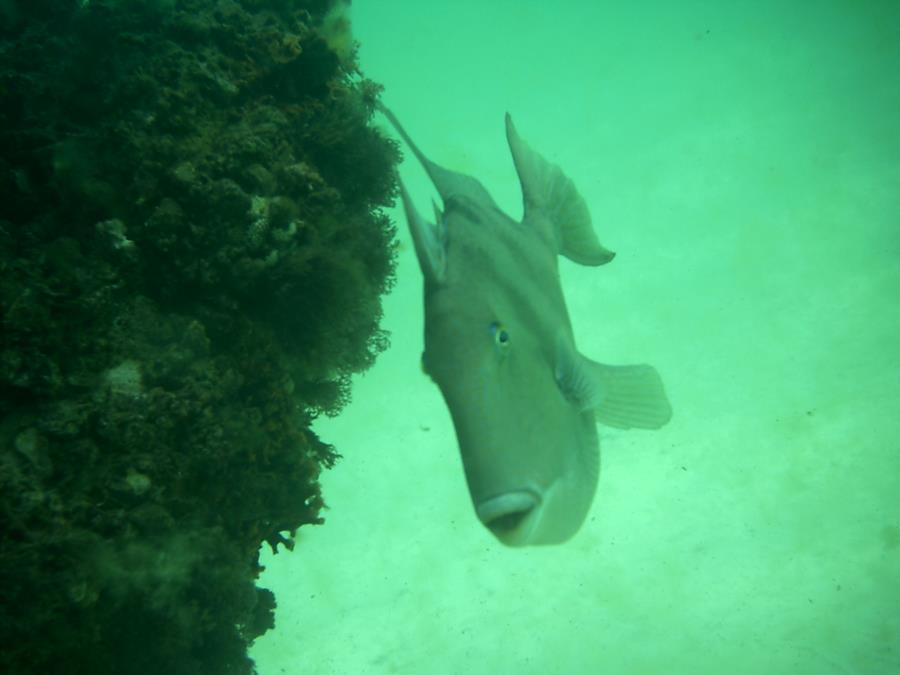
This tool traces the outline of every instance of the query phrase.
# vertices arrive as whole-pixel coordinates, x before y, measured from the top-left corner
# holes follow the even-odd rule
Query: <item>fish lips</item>
[[[483,500],[476,505],[476,511],[479,518],[486,527],[502,541],[510,539],[518,539],[515,535],[521,531],[529,516],[537,510],[541,503],[540,495],[534,490],[527,488],[508,492]]]

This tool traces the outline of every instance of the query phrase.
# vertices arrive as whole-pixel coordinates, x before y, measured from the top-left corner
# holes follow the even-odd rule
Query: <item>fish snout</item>
[[[540,498],[534,491],[526,489],[508,492],[482,501],[476,507],[477,515],[484,525],[496,536],[501,540],[505,540],[515,533],[527,518],[540,504]]]

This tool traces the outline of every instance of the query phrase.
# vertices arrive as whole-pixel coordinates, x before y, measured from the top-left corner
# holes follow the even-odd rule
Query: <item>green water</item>
[[[589,204],[600,240],[619,254],[611,265],[594,270],[562,262],[563,285],[580,347],[588,356],[608,363],[650,362],[661,371],[676,415],[661,432],[620,432],[601,428],[602,465],[599,491],[587,523],[573,540],[559,547],[506,549],[473,516],[449,415],[436,387],[421,373],[421,279],[408,234],[402,227],[397,286],[386,302],[385,327],[392,331],[392,347],[356,385],[353,402],[341,416],[317,426],[346,458],[322,479],[329,510],[323,527],[301,529],[296,553],[265,558],[262,582],[278,596],[277,628],[259,639],[252,652],[261,674],[685,674],[883,675],[900,672],[900,4],[893,2],[415,2],[358,0],[352,7],[363,72],[386,86],[384,97],[427,153],[443,165],[477,175],[510,214],[521,215],[519,188],[503,135],[503,113],[510,110],[528,141],[571,176]],[[421,211],[428,212],[431,189],[418,167],[407,160],[402,172]]]

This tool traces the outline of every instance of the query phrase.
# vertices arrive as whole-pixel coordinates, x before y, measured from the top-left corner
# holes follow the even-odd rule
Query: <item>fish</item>
[[[608,365],[590,360],[578,352],[560,281],[558,261],[560,255],[580,265],[597,266],[609,263],[616,255],[599,243],[584,199],[563,171],[536,152],[520,136],[508,112],[505,118],[506,136],[521,187],[525,215],[518,222],[501,210],[478,179],[437,165],[418,148],[392,111],[379,102],[377,106],[418,160],[441,197],[441,207],[433,202],[434,222],[427,222],[419,213],[398,174],[399,193],[424,281],[424,333],[423,370],[440,389],[455,431],[468,489],[477,518],[501,543],[511,547],[561,544],[574,537],[585,520],[597,490],[600,462],[597,422],[618,429],[659,429],[671,419],[672,411],[660,374],[650,365]]]

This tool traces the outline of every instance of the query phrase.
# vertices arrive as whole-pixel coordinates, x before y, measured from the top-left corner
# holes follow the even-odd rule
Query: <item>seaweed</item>
[[[337,460],[338,452],[309,429],[318,414],[337,414],[349,398],[350,375],[370,367],[389,339],[379,327],[382,295],[390,289],[394,271],[394,227],[382,209],[395,198],[396,145],[368,125],[380,88],[359,73],[343,5],[322,0],[71,0],[0,4],[0,316],[0,670],[12,673],[253,673],[246,646],[273,626],[274,595],[256,585],[259,545],[292,548],[297,527],[323,522],[319,473]]]

